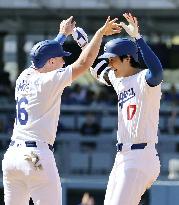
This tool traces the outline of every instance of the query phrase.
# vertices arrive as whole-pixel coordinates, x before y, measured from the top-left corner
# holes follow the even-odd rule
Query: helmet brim
[[[64,51],[61,56],[61,57],[66,56],[70,56],[72,53]]]
[[[98,57],[98,59],[104,59],[102,58],[106,59],[105,58],[107,59],[118,56],[116,54],[108,53],[104,53],[104,54]]]

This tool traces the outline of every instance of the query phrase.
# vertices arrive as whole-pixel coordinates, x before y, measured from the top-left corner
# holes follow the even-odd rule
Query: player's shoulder
[[[58,73],[63,73],[67,71],[72,70],[72,66],[70,65],[68,65],[68,66],[60,68],[59,68],[55,71]]]
[[[136,74],[137,78],[140,78],[143,77],[141,78],[145,77],[146,73],[147,73],[148,69],[140,69],[138,73]]]
[[[55,70],[51,73],[52,77],[54,77],[58,79],[59,81],[59,78],[64,78],[66,76],[72,76],[72,67],[73,66],[69,65],[68,66],[60,68],[59,68]]]
[[[30,67],[28,68],[27,68],[23,71],[21,72],[17,79],[17,81],[18,81],[24,78],[29,75],[31,75],[34,70],[34,69]]]
[[[71,67],[72,66],[68,66],[66,67],[58,68],[58,69],[45,73],[41,76],[41,79],[43,83],[54,82],[54,83],[59,82],[60,79],[65,79],[65,76],[71,75],[72,72],[70,71],[72,70]]]
[[[52,76],[58,74],[62,74],[66,72],[67,72],[67,71],[72,69],[72,67],[73,66],[69,65],[65,67],[61,67],[57,69],[46,73],[47,76]]]

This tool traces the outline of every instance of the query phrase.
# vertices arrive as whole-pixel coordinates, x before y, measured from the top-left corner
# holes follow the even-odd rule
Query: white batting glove
[[[129,35],[134,38],[140,38],[138,23],[137,18],[132,16],[129,12],[128,14],[126,13],[124,14],[123,15],[128,22],[129,23],[128,25],[123,22],[120,22],[120,26],[122,26]]]
[[[140,36],[139,31],[138,33],[138,28],[135,27],[131,24],[127,25],[123,22],[120,23],[120,24],[131,37],[136,38]]]
[[[72,35],[74,39],[81,48],[82,50],[88,43],[88,36],[83,29],[79,27],[75,27],[73,30],[73,31]]]
[[[27,154],[23,156],[25,156],[25,160],[26,160],[32,163],[35,169],[38,170],[42,170],[43,168],[41,163],[40,162],[39,156],[35,153],[32,151],[29,155]]]

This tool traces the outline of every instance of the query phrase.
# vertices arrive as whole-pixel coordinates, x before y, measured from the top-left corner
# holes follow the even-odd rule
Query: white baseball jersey
[[[18,78],[16,82],[15,94],[16,104],[16,119],[14,125],[12,140],[19,139],[25,140],[29,140],[42,141],[47,143],[53,145],[56,135],[57,126],[59,118],[61,101],[61,96],[65,87],[70,85],[72,81],[72,70],[71,66],[64,68],[60,68],[56,70],[46,73],[40,73],[31,67],[23,71]]]
[[[158,139],[157,135],[159,119],[159,113],[161,94],[161,84],[154,87],[150,87],[147,83],[145,77],[147,69],[128,77],[116,78],[114,73],[115,72],[111,70],[108,75],[111,82],[118,96],[118,125],[117,138],[119,143],[146,143],[144,142],[151,143],[157,143]]]

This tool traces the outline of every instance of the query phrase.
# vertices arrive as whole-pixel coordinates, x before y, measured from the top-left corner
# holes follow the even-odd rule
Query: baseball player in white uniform
[[[163,69],[159,60],[150,48],[144,41],[139,33],[137,17],[134,17],[129,13],[122,14],[129,23],[127,26],[124,22],[119,23],[124,29],[136,41],[132,41],[126,38],[116,38],[106,43],[104,49],[104,54],[98,58],[103,60],[97,64],[95,68],[91,68],[91,72],[94,77],[101,82],[109,86],[113,86],[118,96],[118,116],[117,147],[117,152],[114,164],[109,179],[105,196],[104,205],[135,205],[139,204],[141,197],[157,178],[160,171],[160,163],[155,145],[158,141],[157,133],[158,127],[161,92],[161,86]],[[139,50],[141,53],[144,61],[148,69],[139,70],[138,55]]]
[[[58,36],[53,40],[47,40],[37,43],[31,50],[32,65],[21,73],[16,82],[15,92],[16,104],[16,119],[10,145],[4,156],[3,163],[3,180],[6,205],[25,205],[29,204],[29,198],[32,197],[34,204],[39,205],[62,205],[61,200],[61,184],[53,153],[53,144],[55,140],[58,121],[60,112],[61,96],[65,87],[71,85],[72,81],[86,71],[93,63],[98,54],[102,39],[104,35],[111,35],[120,32],[121,28],[116,22],[116,18],[111,21],[109,16],[105,25],[98,30],[88,45],[82,52],[77,60],[72,64],[63,69],[64,56],[70,56],[69,52],[64,51],[62,45],[68,35],[72,34],[75,24],[72,16],[68,19],[61,22]],[[79,43],[81,37],[77,36]]]

